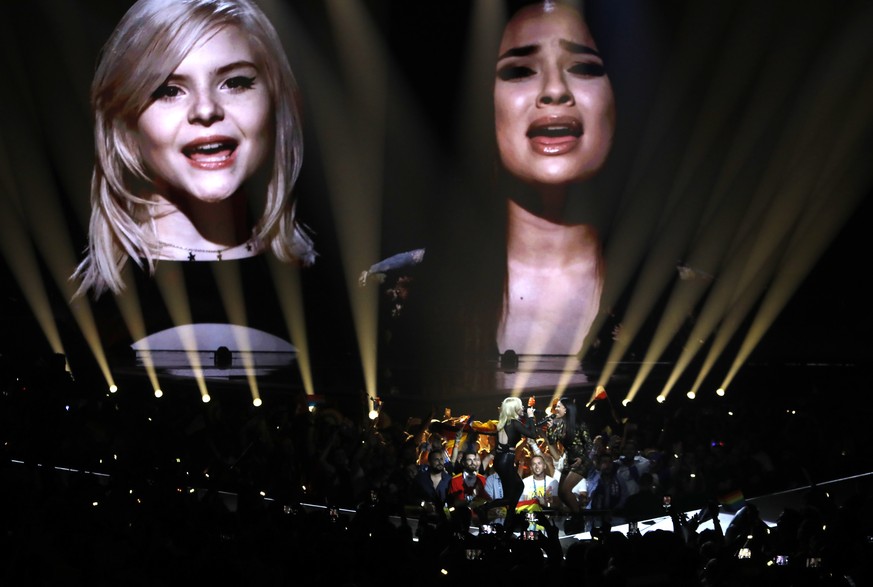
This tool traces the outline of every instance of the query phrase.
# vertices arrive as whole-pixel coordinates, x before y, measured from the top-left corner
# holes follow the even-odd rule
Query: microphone
[[[555,414],[550,414],[540,421],[536,423],[537,427],[541,426],[557,418]]]

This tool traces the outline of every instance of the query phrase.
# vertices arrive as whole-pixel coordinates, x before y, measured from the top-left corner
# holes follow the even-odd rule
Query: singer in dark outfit
[[[572,399],[564,397],[557,401],[552,412],[554,419],[549,419],[546,434],[550,453],[561,465],[560,469],[559,496],[561,500],[573,514],[578,514],[582,508],[572,489],[586,476],[591,464],[589,453],[591,443],[589,433],[584,423],[578,420],[577,407]],[[559,454],[559,444],[563,449],[563,454]]]
[[[497,444],[495,449],[494,468],[499,477],[505,494],[502,498],[490,501],[479,508],[478,513],[482,520],[487,519],[487,511],[496,507],[507,507],[506,526],[510,528],[515,520],[515,508],[523,492],[524,485],[517,471],[515,460],[515,451],[516,447],[523,437],[536,438],[536,430],[534,420],[534,407],[528,407],[527,417],[523,422],[520,418],[524,411],[521,399],[517,397],[508,397],[502,401],[497,427]]]

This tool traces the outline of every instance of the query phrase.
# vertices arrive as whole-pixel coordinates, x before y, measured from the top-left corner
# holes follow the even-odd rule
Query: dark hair
[[[565,425],[564,432],[564,437],[565,443],[572,440],[576,433],[576,431],[579,426],[577,421],[578,415],[578,411],[575,402],[571,397],[563,396],[558,400],[565,408],[566,412],[564,418]]]

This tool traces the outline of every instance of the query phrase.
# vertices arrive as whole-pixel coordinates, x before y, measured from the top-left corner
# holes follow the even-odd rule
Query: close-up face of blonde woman
[[[298,88],[279,37],[259,6],[250,0],[139,0],[128,10],[103,48],[92,84],[92,104],[95,116],[95,164],[92,185],[88,255],[76,271],[81,293],[90,290],[97,296],[107,290],[118,293],[125,288],[120,272],[129,259],[152,273],[157,259],[219,261],[271,251],[279,260],[307,265],[314,261],[313,242],[297,222],[292,191],[302,165],[303,141],[298,104]],[[257,190],[244,191],[244,184],[257,175]]]
[[[214,203],[234,196],[242,186],[264,163],[272,143],[273,134],[270,97],[259,62],[246,37],[238,27],[226,26],[202,38],[161,86],[153,93],[153,100],[138,118],[135,134],[138,148],[149,175],[162,197],[175,198],[178,206],[185,206],[187,198]]]
[[[615,106],[612,88],[597,46],[581,14],[573,8],[555,2],[527,6],[515,14],[505,28],[498,53],[494,91],[496,138],[501,160],[506,170],[524,182],[536,185],[566,184],[585,180],[597,173],[604,163],[612,145],[615,122]]]

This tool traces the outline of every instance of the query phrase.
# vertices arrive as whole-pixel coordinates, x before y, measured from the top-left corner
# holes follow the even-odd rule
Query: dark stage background
[[[605,234],[608,259],[631,268],[618,296],[630,296],[644,268],[660,261],[646,255],[676,236],[675,254],[665,269],[676,283],[674,263],[695,258],[695,246],[710,232],[723,232],[726,244],[713,265],[696,267],[719,280],[730,256],[748,254],[732,238],[748,229],[744,241],[765,241],[784,226],[770,269],[774,274],[804,254],[811,260],[794,268],[797,286],[739,372],[733,387],[735,402],[777,401],[830,406],[854,425],[851,415],[870,390],[872,296],[867,255],[871,249],[871,142],[873,126],[873,43],[869,36],[873,15],[868,1],[822,3],[809,10],[787,1],[705,2],[660,0],[591,2],[592,25],[610,71],[618,106],[618,132],[611,160],[600,181],[606,197],[589,208]],[[468,68],[487,44],[487,34],[476,29],[475,9],[495,4],[466,2],[275,2],[262,3],[283,37],[302,92],[306,153],[298,189],[300,218],[312,229],[320,257],[302,279],[316,393],[323,402],[358,411],[364,386],[352,301],[356,284],[348,279],[382,257],[424,246],[455,229],[448,221],[472,195],[454,188],[456,179],[484,160],[476,179],[487,178],[492,164],[487,90],[492,78],[468,77]],[[38,269],[48,305],[63,329],[74,329],[57,275],[70,274],[84,249],[93,143],[87,93],[98,51],[129,3],[92,0],[5,1],[0,33],[5,89],[1,97],[0,190],[3,199],[2,352],[8,371],[49,350],[19,270],[23,258]],[[405,365],[377,364],[385,412],[402,416],[447,408],[487,410],[496,404],[493,393],[471,404],[403,386]],[[346,242],[348,221],[344,198],[372,203],[372,217],[360,219],[356,229],[374,243],[367,257],[350,259]],[[654,396],[684,343],[678,340],[660,360],[664,366],[640,392],[640,406],[654,406]],[[300,380],[292,373],[286,382],[266,386],[265,401],[301,394]],[[654,308],[633,344],[636,359],[644,352],[660,316]],[[357,183],[347,169],[372,172],[374,160],[377,173],[360,182],[363,196],[336,180]],[[371,135],[356,127],[365,112],[385,122]],[[732,359],[751,321],[747,317],[724,352]],[[367,69],[347,57],[371,52],[381,68]],[[234,402],[248,403],[247,388],[229,385]],[[720,362],[707,391],[709,398],[728,365]],[[691,218],[687,236],[670,221],[685,214]],[[663,302],[669,285],[642,294]],[[381,322],[366,345],[386,334],[385,312]],[[379,83],[374,103],[358,92]],[[459,231],[451,237],[476,243],[477,235]],[[776,280],[766,279],[755,309]],[[629,355],[619,375],[636,371]],[[681,386],[668,401],[686,402]],[[629,229],[640,241],[625,250]],[[786,220],[767,227],[767,218]]]

